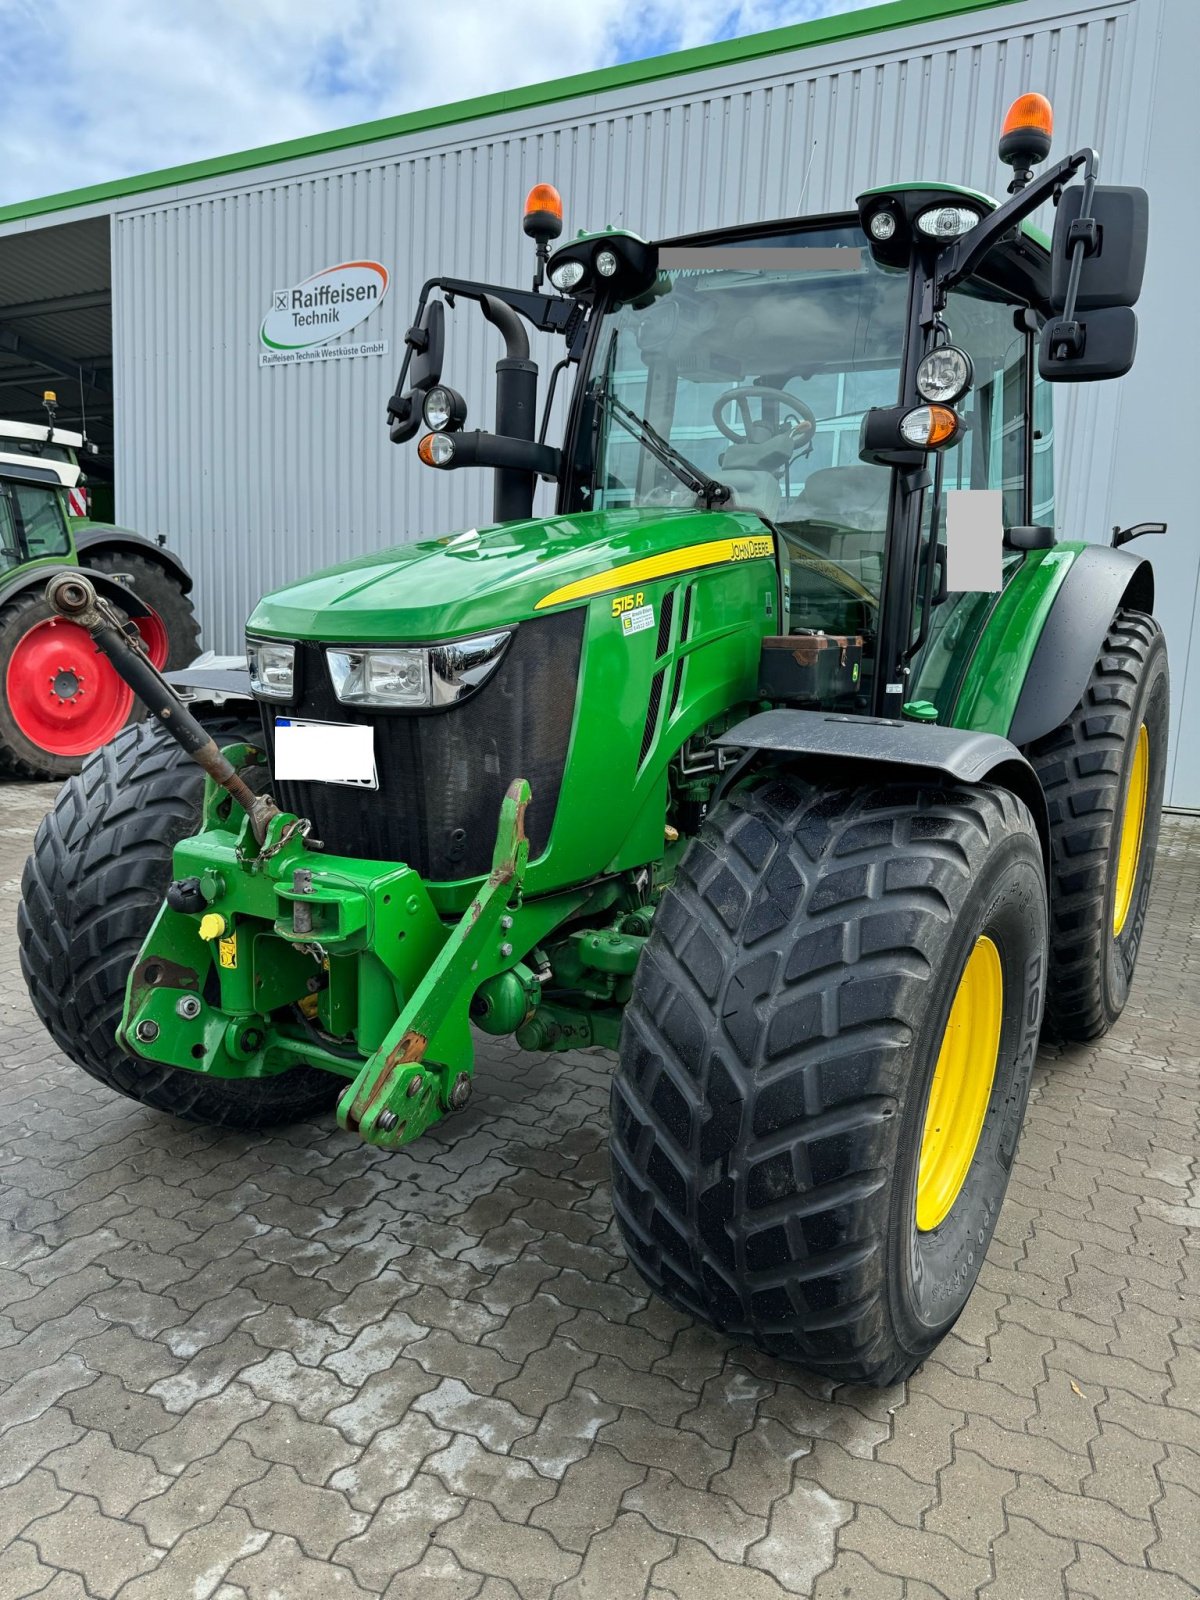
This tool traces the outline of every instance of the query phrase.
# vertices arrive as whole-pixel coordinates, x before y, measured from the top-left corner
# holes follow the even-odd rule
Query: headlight
[[[461,396],[448,386],[439,384],[429,390],[423,403],[423,415],[426,426],[435,431],[461,428],[466,416],[466,405]]]
[[[295,645],[291,643],[248,639],[246,648],[252,690],[257,695],[271,699],[285,701],[293,697],[295,689]]]
[[[566,292],[577,286],[585,276],[585,267],[581,262],[572,260],[565,262],[554,268],[550,275],[551,281],[558,290]]]
[[[342,703],[383,708],[435,708],[452,704],[483,684],[498,666],[512,633],[505,632],[429,646],[364,648],[356,650],[327,649],[327,659],[335,693]]]
[[[335,694],[343,703],[373,706],[425,706],[429,704],[429,665],[427,653],[421,649],[397,649],[353,651],[327,650],[327,658]]]
[[[978,213],[964,206],[940,206],[926,209],[917,216],[916,225],[919,231],[929,237],[940,239],[950,239],[958,237],[974,228],[980,220]]]
[[[969,356],[963,351],[951,345],[943,345],[932,350],[921,359],[916,372],[916,386],[921,397],[928,401],[951,405],[967,392],[971,384],[973,371]]]

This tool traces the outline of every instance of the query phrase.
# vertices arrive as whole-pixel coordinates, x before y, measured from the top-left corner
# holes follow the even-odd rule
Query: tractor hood
[[[262,598],[246,624],[255,636],[351,643],[427,642],[519,622],[540,613],[671,574],[765,553],[759,541],[770,532],[754,513],[645,508],[591,512],[505,524],[405,545],[336,566]]]

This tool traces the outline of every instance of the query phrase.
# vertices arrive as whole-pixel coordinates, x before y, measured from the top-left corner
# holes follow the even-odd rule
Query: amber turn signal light
[[[456,452],[456,446],[454,440],[446,434],[437,432],[424,435],[418,443],[417,454],[423,464],[433,467],[445,468],[452,463]]]
[[[956,412],[948,406],[934,404],[919,407],[907,413],[900,422],[900,434],[908,444],[921,449],[938,449],[953,441],[960,429],[960,420]]]

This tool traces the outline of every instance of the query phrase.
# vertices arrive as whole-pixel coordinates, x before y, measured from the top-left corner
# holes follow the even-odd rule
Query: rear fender
[[[193,586],[192,577],[180,558],[170,549],[156,541],[134,532],[114,525],[88,523],[75,528],[75,546],[81,557],[111,553],[119,556],[123,553],[136,554],[155,561],[179,582],[183,593],[189,593]]]
[[[85,565],[75,566],[38,565],[18,572],[0,585],[0,605],[20,594],[32,591],[42,596],[50,579],[64,572],[79,573],[88,578],[98,594],[115,603],[130,617],[150,616],[149,608],[128,588],[114,579],[111,575],[93,570]]]
[[[1064,723],[1081,700],[1115,614],[1124,606],[1150,613],[1154,603],[1154,579],[1150,560],[1108,546],[1088,545],[1081,550],[1059,588],[1038,639],[1009,725],[1008,738],[1014,746],[1025,747]]]
[[[929,724],[780,708],[756,714],[726,731],[714,743],[751,752],[770,752],[800,761],[849,766],[851,782],[861,774],[861,781],[920,779],[974,785],[990,783],[1010,791],[1027,806],[1036,824],[1049,884],[1049,820],[1044,792],[1032,766],[1012,742],[998,735]]]

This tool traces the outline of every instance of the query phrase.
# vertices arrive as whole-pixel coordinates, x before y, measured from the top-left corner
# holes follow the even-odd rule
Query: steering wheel
[[[761,443],[785,431],[784,419],[789,415],[797,419],[799,427],[793,430],[793,441],[797,451],[810,444],[816,430],[817,420],[811,408],[788,391],[760,384],[749,384],[732,387],[715,401],[712,412],[714,422],[723,435],[736,444]],[[779,425],[773,425],[760,418],[756,421],[750,413],[750,399],[777,403],[781,408]],[[742,431],[738,431],[725,418],[724,413],[730,405],[736,405]]]

